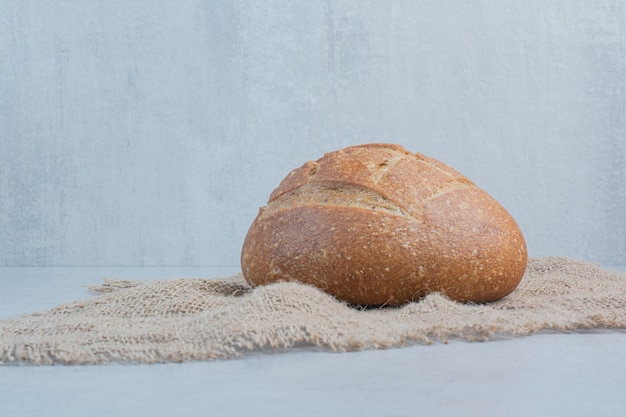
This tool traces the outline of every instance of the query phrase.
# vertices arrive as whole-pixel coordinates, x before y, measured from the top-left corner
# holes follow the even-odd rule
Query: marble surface
[[[260,206],[290,170],[333,150],[360,143],[391,142],[438,159],[456,168],[503,204],[521,226],[531,252],[540,256],[558,254],[605,264],[626,264],[626,192],[625,101],[626,9],[620,0],[545,0],[405,1],[167,0],[47,1],[1,0],[0,11],[0,266],[121,265],[229,265],[237,263],[243,239]]]
[[[389,417],[422,416],[617,416],[626,413],[626,360],[626,333],[609,331],[578,334],[546,334],[481,343],[454,342],[377,351],[336,353],[297,349],[286,352],[258,352],[236,360],[156,365],[46,366],[0,366],[0,416],[207,416],[384,416]],[[128,279],[164,279],[180,277],[217,277],[236,272],[236,268],[0,268],[0,319],[48,308],[63,302],[90,297],[85,286],[100,282],[104,276]]]

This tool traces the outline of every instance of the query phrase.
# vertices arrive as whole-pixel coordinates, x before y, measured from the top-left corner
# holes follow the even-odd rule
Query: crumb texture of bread
[[[372,306],[399,305],[418,300],[431,292],[439,292],[455,301],[476,303],[495,301],[511,293],[518,285],[526,269],[527,249],[521,230],[508,212],[494,199],[467,178],[446,164],[418,153],[412,154],[399,145],[367,144],[331,152],[290,172],[270,196],[267,206],[261,208],[244,241],[241,257],[242,274],[250,285],[265,285],[280,281],[296,281],[315,286],[350,304]]]

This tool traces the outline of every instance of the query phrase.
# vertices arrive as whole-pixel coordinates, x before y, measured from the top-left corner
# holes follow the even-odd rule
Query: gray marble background
[[[274,187],[293,168],[328,151],[363,142],[394,142],[439,159],[458,169],[500,201],[519,222],[533,256],[562,255],[610,265],[626,265],[626,127],[625,98],[626,6],[618,0],[364,1],[351,0],[171,1],[126,0],[54,1],[0,0],[0,265],[238,265],[241,245],[248,227]]]

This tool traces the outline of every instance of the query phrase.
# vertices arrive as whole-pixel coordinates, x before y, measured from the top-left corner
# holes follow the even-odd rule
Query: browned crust
[[[271,195],[268,206],[262,209],[248,232],[242,252],[242,268],[244,276],[251,284],[260,285],[282,280],[296,280],[316,286],[350,303],[369,305],[398,305],[421,297],[429,292],[438,291],[455,300],[481,302],[497,300],[515,290],[524,272],[527,259],[526,246],[520,229],[503,207],[461,174],[444,164],[420,154],[413,155],[398,145],[371,144],[348,148],[328,154],[291,172]]]

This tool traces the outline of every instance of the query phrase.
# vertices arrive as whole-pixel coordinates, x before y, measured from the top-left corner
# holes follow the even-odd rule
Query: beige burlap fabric
[[[171,362],[239,357],[253,350],[281,349],[299,346],[336,351],[389,348],[415,343],[439,342],[454,338],[472,341],[484,341],[503,336],[521,336],[543,331],[576,331],[592,329],[626,329],[626,274],[608,271],[589,264],[562,258],[534,258],[529,261],[527,272],[518,289],[502,300],[488,304],[461,304],[434,293],[419,301],[399,308],[361,309],[351,307],[312,287],[294,283],[283,283],[251,289],[240,275],[223,279],[180,279],[146,283],[109,280],[91,289],[101,294],[86,300],[65,304],[48,311],[0,321],[0,363],[67,364],[92,364],[113,361],[143,363]]]

